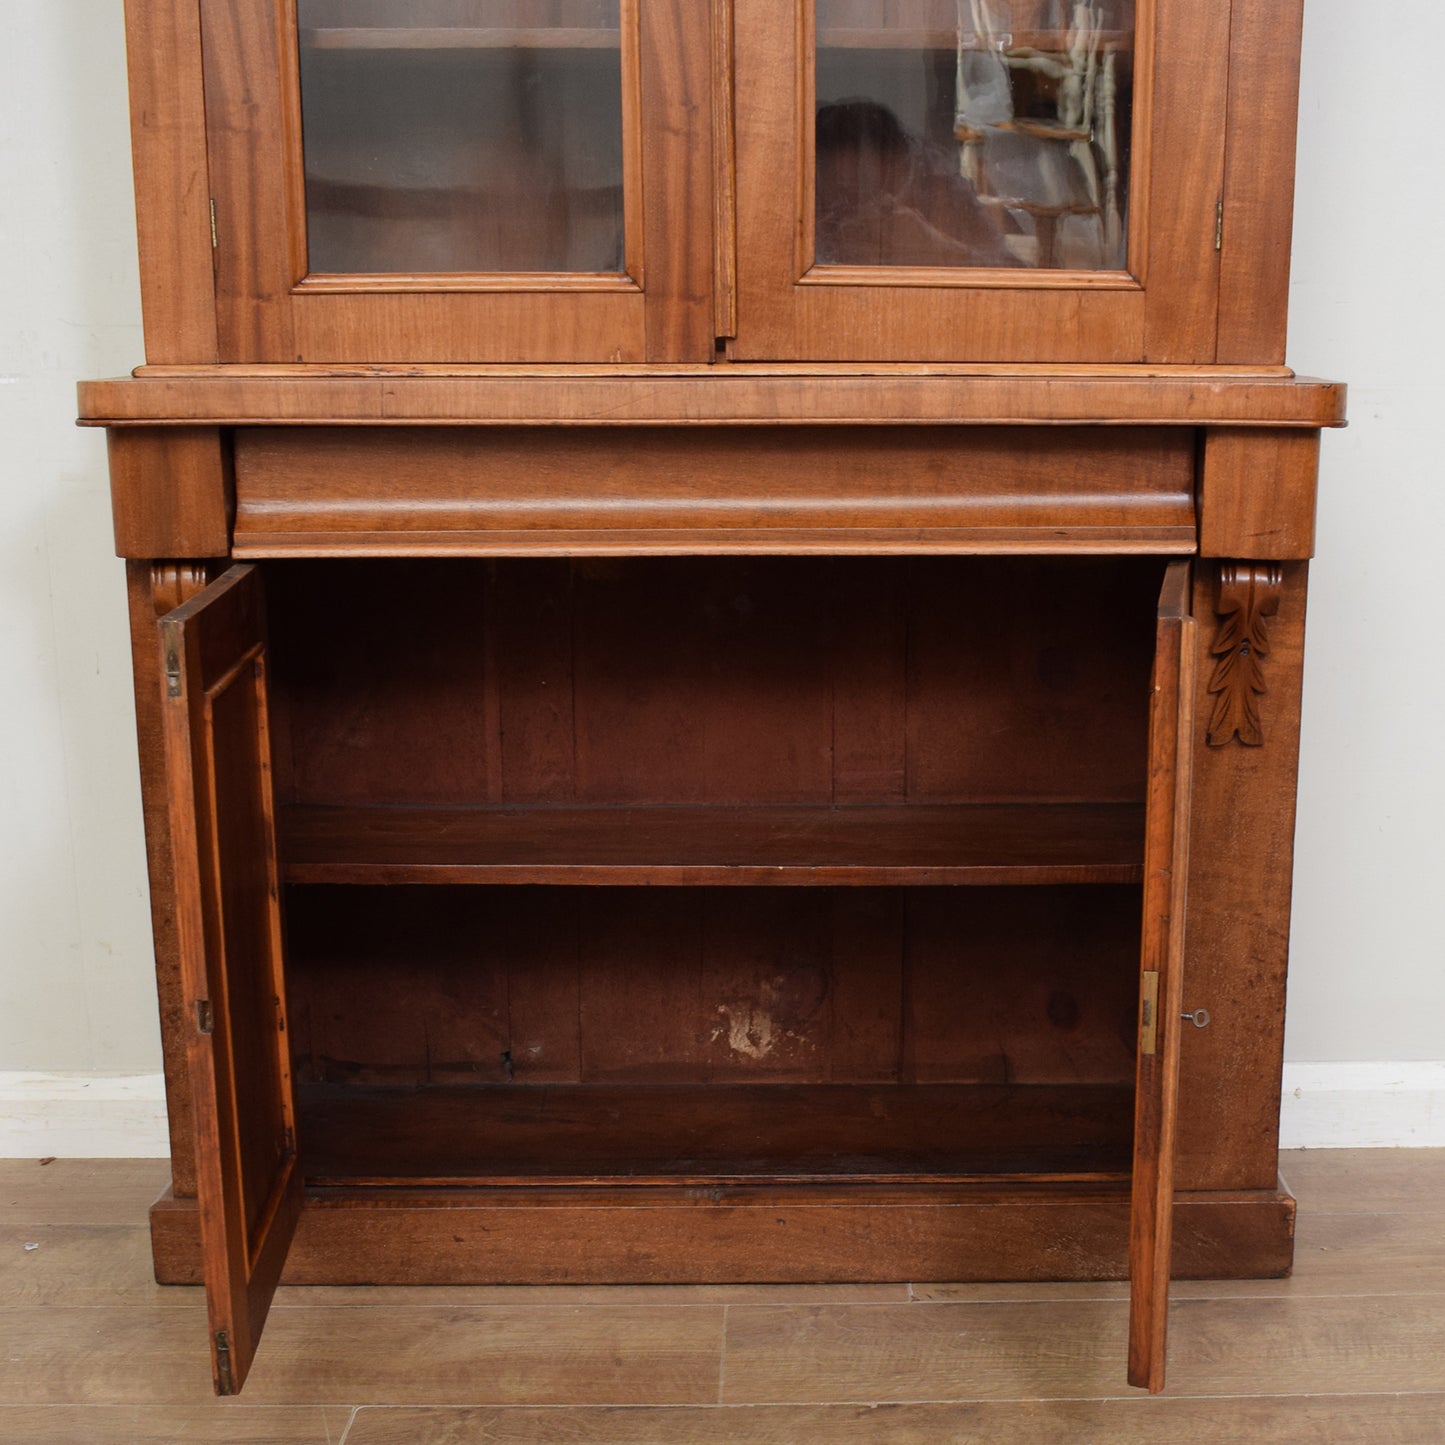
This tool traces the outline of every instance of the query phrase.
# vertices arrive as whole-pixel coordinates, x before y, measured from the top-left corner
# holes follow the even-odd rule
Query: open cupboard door
[[[188,1050],[197,1131],[198,1201],[216,1391],[233,1395],[245,1380],[300,1213],[303,1185],[297,1159],[287,1031],[268,717],[264,610],[260,575],[252,567],[236,567],[162,620],[169,817],[174,850],[177,929],[190,1034]]]
[[[1172,1236],[1173,1186],[1193,729],[1195,623],[1190,611],[1191,565],[1179,560],[1168,565],[1159,605],[1150,711],[1138,1056],[1129,1263],[1131,1287],[1128,1383],[1158,1393],[1164,1386]]]

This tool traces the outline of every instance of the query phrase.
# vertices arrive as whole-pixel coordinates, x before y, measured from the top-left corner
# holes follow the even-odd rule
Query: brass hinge
[[[1216,214],[1216,222],[1214,248],[1217,252],[1222,250],[1224,223],[1224,202],[1222,198],[1217,201]]]
[[[1142,974],[1141,990],[1140,1037],[1139,1049],[1142,1055],[1151,1056],[1157,1053],[1159,975],[1157,971],[1147,971]]]
[[[215,197],[209,199],[210,228],[213,250],[218,249],[217,211]]]
[[[198,1032],[204,1035],[213,1033],[214,1023],[212,1003],[208,1000],[198,1000],[195,1006]]]
[[[165,655],[165,675],[167,696],[173,698],[180,696],[181,686],[180,667],[178,653],[172,648],[168,648]]]
[[[215,1331],[214,1344],[219,1391],[223,1395],[232,1395],[236,1393],[231,1360],[230,1345],[227,1331]]]

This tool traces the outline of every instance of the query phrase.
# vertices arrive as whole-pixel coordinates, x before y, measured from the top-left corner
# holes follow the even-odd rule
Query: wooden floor
[[[720,1445],[939,1442],[1109,1442],[1445,1443],[1445,1151],[1315,1151],[1285,1156],[1283,1173],[1300,1201],[1297,1274],[1289,1281],[1180,1284],[1172,1317],[1170,1394],[1150,1400],[1123,1387],[1126,1305],[1118,1285],[371,1289],[282,1290],[246,1393],[238,1400],[211,1399],[200,1293],[151,1283],[144,1213],[166,1180],[165,1162],[0,1161],[0,1439],[11,1445],[243,1442],[247,1445],[461,1445],[553,1441]]]

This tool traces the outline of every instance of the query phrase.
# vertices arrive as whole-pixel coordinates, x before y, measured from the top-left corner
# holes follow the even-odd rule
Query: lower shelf
[[[1027,1086],[852,1084],[493,1085],[466,1087],[403,1087],[303,1084],[298,1091],[301,1149],[309,1185],[386,1185],[685,1184],[711,1188],[727,1182],[942,1182],[963,1180],[1104,1181],[1128,1178],[1132,1137],[1133,1089],[1124,1085]]]

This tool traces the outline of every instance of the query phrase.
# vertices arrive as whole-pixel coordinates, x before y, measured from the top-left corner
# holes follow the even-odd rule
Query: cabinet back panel
[[[683,804],[1141,800],[1152,624],[1161,563],[1151,558],[722,558],[268,563],[277,675],[278,780],[285,802],[347,804]]]
[[[298,1080],[340,1084],[740,1083],[1127,1084],[1132,1080],[1139,894],[1132,886],[1029,888],[779,890],[302,887],[287,892],[291,1014]]]

